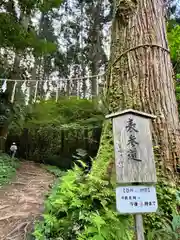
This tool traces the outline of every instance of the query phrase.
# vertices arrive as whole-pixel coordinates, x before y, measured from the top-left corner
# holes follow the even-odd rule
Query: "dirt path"
[[[16,177],[11,184],[1,189],[0,190],[0,240],[26,240],[27,231],[31,229],[33,224],[34,220],[38,218],[42,212],[43,207],[44,195],[48,192],[50,184],[52,184],[54,177],[39,165],[32,162],[23,162],[17,173]]]

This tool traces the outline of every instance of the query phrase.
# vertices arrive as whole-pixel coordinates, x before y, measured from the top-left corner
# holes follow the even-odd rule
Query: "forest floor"
[[[54,176],[48,172],[39,165],[32,162],[26,162],[22,162],[20,167],[17,171],[16,177],[12,181],[12,183],[0,189],[0,240],[23,240],[27,239],[28,232],[32,230],[34,222],[42,215],[45,196],[54,180]]]

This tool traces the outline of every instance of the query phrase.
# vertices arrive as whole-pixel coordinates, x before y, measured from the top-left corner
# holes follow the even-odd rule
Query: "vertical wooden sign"
[[[125,214],[135,214],[136,238],[138,240],[145,240],[144,234],[142,213],[151,212],[156,212],[158,204],[157,203],[156,192],[155,187],[151,186],[142,186],[141,183],[155,183],[157,182],[155,165],[152,142],[151,129],[151,118],[157,118],[153,115],[148,114],[130,109],[122,112],[119,112],[106,116],[106,118],[113,118],[113,131],[114,141],[115,159],[116,169],[117,183],[123,184],[132,183],[136,183],[137,186],[133,185],[129,186],[119,187],[116,188],[116,203],[118,212]]]
[[[125,111],[113,114],[106,116],[106,118],[113,118],[113,131],[114,141],[115,159],[116,169],[117,183],[157,183],[156,175],[156,171],[153,151],[151,131],[151,118],[155,118],[155,116],[130,109]]]

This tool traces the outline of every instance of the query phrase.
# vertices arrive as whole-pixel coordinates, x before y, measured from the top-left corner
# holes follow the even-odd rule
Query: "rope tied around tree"
[[[106,78],[103,94],[104,92],[104,102],[108,101],[107,100],[109,86],[111,86],[113,79],[112,72],[112,68],[120,61],[122,57],[130,52],[138,49],[139,48],[143,48],[147,47],[152,48],[154,47],[159,48],[165,51],[169,54],[170,54],[170,50],[169,49],[162,46],[158,44],[154,43],[151,44],[147,43],[143,43],[145,44],[140,44],[131,48],[128,49],[122,52],[113,63],[110,62],[109,66],[105,73],[105,80]]]
[[[160,45],[156,44],[141,44],[139,45],[138,45],[134,47],[128,49],[121,53],[120,55],[113,63],[110,67],[113,67],[121,58],[121,57],[130,52],[139,48],[144,47],[156,47],[161,49],[169,53],[170,55],[170,50]]]
[[[117,62],[119,62],[122,57],[130,52],[135,50],[139,48],[146,47],[156,47],[161,49],[165,51],[170,54],[170,50],[169,49],[157,44],[150,44],[146,43],[144,44],[140,44],[134,47],[128,49],[122,52],[115,61],[111,64],[110,65],[107,70],[105,74],[108,75],[108,73],[109,73],[111,77],[110,78],[111,80],[112,67],[114,67]],[[110,84],[107,84],[107,89],[109,85]],[[111,82],[110,80],[109,83]]]

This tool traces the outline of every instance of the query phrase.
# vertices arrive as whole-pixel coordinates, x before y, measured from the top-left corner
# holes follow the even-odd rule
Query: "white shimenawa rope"
[[[72,78],[66,78],[62,79],[54,80],[49,79],[50,82],[56,82],[57,87],[56,90],[56,102],[58,101],[59,89],[59,85],[61,82],[70,83],[71,86],[72,82],[72,81],[77,80],[77,94],[79,98],[80,96],[80,81],[84,80],[85,79],[90,80],[92,78],[96,78],[97,80],[97,92],[98,90],[98,85],[99,79],[100,81],[102,77],[106,75],[105,74],[104,72],[103,74],[93,75],[92,76],[88,74],[86,77]],[[36,102],[38,87],[38,83],[41,82],[39,81],[44,82],[48,80],[43,80],[19,79],[10,79],[0,78],[0,81],[2,81],[7,84],[7,82],[14,82],[13,91],[12,90],[11,100],[12,104],[14,101],[16,90],[16,86],[18,82],[24,82],[23,84],[27,82],[36,82],[36,84],[35,89],[33,102]],[[69,87],[67,85],[66,88],[68,88]],[[70,89],[66,89],[68,90]]]
[[[72,78],[67,78],[61,79],[63,78],[55,80],[49,79],[49,81],[55,82],[59,82],[64,81],[66,82],[74,80],[91,79],[89,78],[101,77],[105,75],[105,73],[101,74],[95,75],[90,76],[92,75],[89,76],[88,74],[86,77]],[[25,81],[32,82],[43,81],[41,82],[45,81],[43,82],[47,81],[47,79],[43,80],[44,79],[40,80],[26,79],[12,79],[0,78],[0,81],[4,81],[6,80],[8,82],[17,82],[21,81],[19,82]]]

